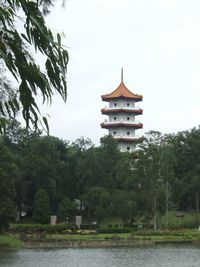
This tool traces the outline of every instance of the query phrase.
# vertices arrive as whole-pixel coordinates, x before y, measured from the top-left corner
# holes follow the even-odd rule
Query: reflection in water
[[[61,266],[70,267],[120,267],[124,266],[129,267],[195,267],[200,267],[200,252],[199,247],[189,246],[175,246],[169,245],[167,246],[158,246],[141,248],[124,248],[86,249],[53,249],[49,250],[45,249],[25,249],[17,251],[0,251],[0,266],[9,267],[7,266],[24,267],[63,267]]]

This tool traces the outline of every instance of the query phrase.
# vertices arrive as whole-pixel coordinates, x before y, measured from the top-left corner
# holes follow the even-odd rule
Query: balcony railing
[[[136,140],[140,138],[139,136],[134,136],[120,135],[113,135],[114,138],[119,139],[123,138],[128,139],[132,140],[130,139],[136,139]]]
[[[120,106],[122,107],[106,107],[102,109],[101,108],[101,112],[104,114],[107,114],[117,112],[115,113],[119,112],[121,113],[123,112],[130,113],[134,113],[139,115],[143,113],[143,109],[141,109],[137,106],[138,107],[124,107]]]
[[[143,139],[139,136],[133,136],[119,135],[113,135],[113,138],[118,141],[131,142],[139,142]]]
[[[116,121],[118,120],[114,121],[109,121],[105,120],[102,124],[101,122],[101,127],[104,128],[116,127],[121,126],[133,127],[138,128],[142,128],[143,126],[143,124],[138,121]]]
[[[104,108],[105,110],[110,109],[127,109],[140,110],[139,106],[133,106],[135,107],[127,106],[119,105],[121,106],[114,106],[110,107],[106,106]]]
[[[125,124],[123,123],[128,124],[142,124],[137,120],[132,121],[128,120],[130,121],[124,120],[116,120],[110,121],[106,119],[105,119],[103,123],[106,124],[116,124],[121,123]]]

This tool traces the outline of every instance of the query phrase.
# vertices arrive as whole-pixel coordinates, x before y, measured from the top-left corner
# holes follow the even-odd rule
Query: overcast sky
[[[70,57],[68,68],[68,97],[66,105],[56,96],[50,110],[44,106],[43,111],[49,114],[50,134],[66,140],[73,141],[81,136],[90,138],[97,146],[100,138],[108,132],[100,128],[100,124],[105,118],[100,111],[107,103],[101,101],[101,95],[111,92],[116,89],[120,82],[120,75],[121,67],[124,67],[124,81],[126,85],[132,92],[143,95],[143,101],[140,105],[145,113],[137,118],[145,125],[143,129],[136,132],[141,135],[150,130],[157,130],[163,133],[175,133],[179,131],[186,130],[199,125],[200,119],[200,7],[200,0],[76,0],[66,0],[66,8],[61,7],[61,0],[57,0],[57,4],[47,18],[48,24],[54,32],[62,32],[65,36],[63,42],[67,47]]]

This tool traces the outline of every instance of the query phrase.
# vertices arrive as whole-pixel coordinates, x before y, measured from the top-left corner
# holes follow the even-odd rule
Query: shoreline
[[[38,242],[28,241],[24,242],[24,244],[23,248],[29,249],[46,248],[99,248],[114,248],[127,247],[148,246],[165,244],[168,245],[181,245],[186,244],[195,245],[200,244],[200,240],[120,240],[114,241],[116,240],[97,241],[91,240],[87,240],[89,241],[57,241],[53,242],[43,241],[45,242],[37,241]]]

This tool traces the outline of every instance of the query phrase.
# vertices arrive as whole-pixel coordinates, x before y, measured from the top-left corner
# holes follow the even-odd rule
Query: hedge
[[[61,233],[65,230],[67,229],[71,229],[72,230],[77,228],[74,225],[70,224],[58,224],[54,225],[44,224],[13,224],[12,226],[11,224],[10,230],[11,232],[22,233],[26,233],[43,232],[51,234],[56,233]]]
[[[110,234],[125,233],[130,233],[130,229],[128,228],[111,228],[107,227],[105,228],[98,228],[96,229],[97,233],[106,233],[104,234],[108,233]]]
[[[151,230],[142,230],[140,231],[132,231],[131,233],[132,235],[143,236],[189,236],[187,235],[195,236],[199,236],[199,235],[198,231],[184,230],[159,230],[155,231]]]

